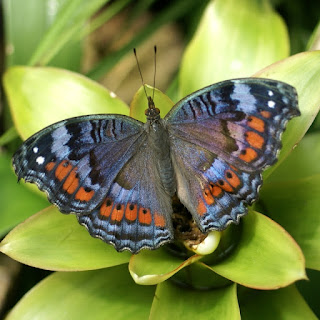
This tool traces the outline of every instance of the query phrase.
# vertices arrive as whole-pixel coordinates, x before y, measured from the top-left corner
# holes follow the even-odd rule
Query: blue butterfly
[[[247,214],[247,206],[257,199],[259,189],[262,183],[261,171],[274,163],[281,146],[281,136],[289,119],[300,115],[296,90],[288,84],[274,80],[257,78],[245,78],[225,81],[204,88],[180,100],[162,120],[152,98],[148,96],[148,108],[145,112],[147,122],[143,123],[127,116],[110,114],[81,116],[64,120],[49,126],[35,134],[25,141],[13,157],[13,166],[19,179],[34,183],[48,195],[49,201],[56,205],[62,213],[76,213],[79,223],[87,228],[91,235],[113,245],[119,251],[128,250],[135,254],[145,248],[154,249],[174,239],[172,219],[172,197],[176,194],[203,233],[207,233],[211,230],[223,230],[232,222],[237,224],[241,216]]]

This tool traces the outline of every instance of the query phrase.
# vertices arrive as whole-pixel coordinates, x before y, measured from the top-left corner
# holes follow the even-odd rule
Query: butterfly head
[[[148,97],[148,109],[145,110],[145,114],[147,118],[147,120],[152,122],[153,121],[160,119],[160,111],[157,107],[156,109],[153,99],[149,96]]]

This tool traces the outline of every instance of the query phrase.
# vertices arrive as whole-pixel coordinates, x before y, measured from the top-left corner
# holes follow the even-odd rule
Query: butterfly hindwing
[[[128,117],[115,115],[92,115],[68,119],[52,125],[35,134],[26,141],[15,154],[13,158],[13,165],[18,176],[28,182],[36,183],[40,189],[46,191],[49,201],[57,205],[60,211],[65,213],[74,212],[89,212],[101,203],[116,176],[128,159],[139,150],[139,146],[143,143],[146,138],[142,123]]]
[[[128,249],[132,252],[137,253],[143,248],[156,248],[165,243],[173,239],[173,230],[171,218],[172,210],[171,197],[165,192],[160,184],[159,173],[155,165],[154,154],[147,143],[140,147],[139,152],[134,155],[125,165],[119,173],[114,181],[103,202],[98,208],[89,214],[83,215],[78,214],[78,219],[81,224],[86,226],[92,236],[100,238],[105,241],[114,245],[118,251]]]
[[[177,192],[179,199],[186,207],[192,215],[200,229],[205,233],[211,230],[222,230],[231,222],[238,223],[240,217],[247,213],[246,205],[251,203],[257,198],[258,190],[262,182],[261,175],[259,172],[250,173],[239,170],[209,151],[187,142],[172,138],[173,149],[178,151],[172,151],[172,154],[178,187]]]
[[[245,78],[225,81],[200,90],[185,98],[175,105],[165,118],[171,141],[171,151],[177,182],[177,194],[182,202],[192,214],[202,231],[207,232],[213,229],[222,230],[232,221],[237,223],[240,217],[247,212],[246,204],[251,204],[258,196],[258,189],[262,183],[261,174],[262,170],[276,161],[277,154],[281,146],[280,138],[288,120],[300,114],[298,109],[296,92],[294,88],[287,84],[277,81],[266,79]]]

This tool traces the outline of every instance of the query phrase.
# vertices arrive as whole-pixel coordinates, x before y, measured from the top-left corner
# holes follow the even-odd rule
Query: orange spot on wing
[[[203,216],[207,211],[206,205],[205,204],[203,200],[201,199],[199,199],[197,210],[197,213],[201,216]]]
[[[157,213],[155,213],[154,216],[154,222],[156,227],[158,227],[162,228],[166,226],[165,216],[164,218],[164,216]]]
[[[250,162],[257,158],[258,155],[256,151],[251,148],[246,148],[244,154],[240,153],[240,154],[239,158],[244,161],[246,162]]]
[[[120,222],[122,220],[124,212],[124,204],[116,204],[113,209],[111,215],[111,220]]]
[[[253,116],[250,116],[248,119],[248,126],[260,132],[264,132],[265,130],[265,122],[263,120]]]
[[[241,183],[239,178],[235,173],[230,170],[226,170],[226,172],[225,176],[230,185],[234,188],[238,188],[240,184]]]
[[[77,176],[76,169],[75,167],[70,173],[65,181],[63,185],[63,189],[69,193],[69,194],[73,194],[75,192],[79,185],[79,180]]]
[[[62,160],[64,161],[61,161],[57,168],[56,167],[55,174],[56,178],[60,181],[62,181],[69,173],[72,169],[72,165],[66,160]]]
[[[272,114],[268,111],[261,111],[260,114],[265,118],[270,118]]]
[[[75,196],[76,201],[77,200],[84,201],[88,202],[87,201],[91,200],[95,192],[93,191],[95,190],[86,191],[84,187],[80,187]]]
[[[139,222],[142,224],[151,225],[152,221],[152,217],[151,214],[150,209],[148,209],[140,207],[139,210],[138,219],[139,217]]]
[[[250,132],[246,132],[246,140],[251,146],[255,148],[260,149],[263,147],[265,141],[263,137],[256,133],[252,131],[248,131]]]
[[[204,189],[202,194],[205,201],[208,205],[212,205],[215,201],[210,189],[208,188],[206,188]]]
[[[54,168],[56,163],[54,162],[49,162],[45,167],[46,170],[49,171],[53,170],[53,168]]]
[[[222,189],[220,187],[210,183],[210,186],[211,192],[214,197],[218,197],[222,192]]]
[[[111,213],[113,205],[113,201],[109,198],[106,198],[106,199],[103,203],[100,208],[100,215],[107,217],[109,217]]]
[[[130,221],[135,221],[137,217],[137,204],[127,204],[125,211],[125,218]]]
[[[223,182],[223,184],[219,184],[221,189],[222,189],[227,192],[233,192],[234,190],[230,184],[224,180],[222,180]]]

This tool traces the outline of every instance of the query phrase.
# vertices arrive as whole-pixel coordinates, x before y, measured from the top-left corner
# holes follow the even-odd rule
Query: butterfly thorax
[[[157,107],[156,109],[153,99],[149,96],[148,97],[148,109],[145,110],[145,114],[147,119],[147,121],[153,122],[160,119],[160,111]]]
[[[173,167],[170,154],[170,145],[168,132],[165,127],[164,122],[160,116],[160,110],[156,108],[153,101],[151,97],[148,97],[148,101],[149,107],[145,112],[147,120],[145,127],[148,134],[148,145],[153,151],[155,166],[155,174],[159,176],[163,187],[166,192],[171,196],[175,193],[176,189],[176,185],[174,175]]]

